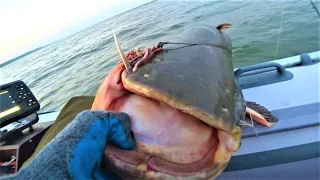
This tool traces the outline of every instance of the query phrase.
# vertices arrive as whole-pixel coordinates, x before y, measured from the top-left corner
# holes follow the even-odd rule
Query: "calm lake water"
[[[200,24],[216,26],[222,23],[231,23],[232,27],[226,31],[233,41],[233,51],[237,56],[232,57],[235,67],[258,63],[319,50],[319,17],[308,0],[284,1],[206,1],[194,2],[156,1],[123,13],[55,42],[12,63],[0,69],[0,75],[1,84],[19,79],[25,80],[40,102],[42,112],[60,110],[71,97],[81,95],[94,95],[102,80],[119,59],[112,34],[113,28],[118,34],[118,38],[125,53],[136,47],[142,47],[154,45],[161,41],[169,40],[189,26]]]

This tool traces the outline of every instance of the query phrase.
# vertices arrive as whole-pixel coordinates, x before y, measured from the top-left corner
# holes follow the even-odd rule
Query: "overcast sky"
[[[151,0],[0,0],[0,63],[11,59],[40,46],[46,45],[104,20],[112,16],[149,2]]]

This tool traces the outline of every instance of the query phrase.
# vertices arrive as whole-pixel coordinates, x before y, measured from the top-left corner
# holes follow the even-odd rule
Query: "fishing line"
[[[189,47],[197,45],[201,45],[214,47],[222,49],[240,58],[243,58],[246,62],[246,59],[227,49],[220,45],[214,44],[196,43],[191,43],[175,42],[159,42],[157,46],[157,47],[161,47],[161,48],[166,44],[177,44],[188,45],[186,46],[170,49],[166,49],[169,50],[173,50]]]
[[[252,115],[250,111],[250,115],[251,125],[253,128],[254,126]]]
[[[284,8],[284,4],[282,4],[282,10],[281,19],[280,23],[278,36],[277,45],[276,49],[275,56],[274,60],[276,60],[277,57],[279,44],[280,40],[280,36],[282,29],[283,16]]]
[[[177,44],[188,45],[190,46],[186,46],[177,48],[174,49],[178,49],[192,46],[199,45],[210,46],[219,48],[224,50],[230,53],[232,53],[232,51],[230,51],[222,46],[221,45],[213,44],[207,43],[209,44],[203,43],[191,43],[175,42],[159,42],[157,46],[157,47],[161,47],[161,48],[166,44]],[[171,50],[173,49],[168,49]]]
[[[318,9],[315,5],[312,0],[310,0],[310,2],[317,13],[320,18],[320,14]]]
[[[175,50],[184,48],[188,47],[195,46],[195,44],[191,44],[189,45],[188,45],[181,47],[169,49],[165,49],[168,50]]]
[[[222,46],[221,45],[211,44],[206,44],[190,43],[174,42],[159,42],[157,46],[157,47],[161,47],[162,49],[163,45],[168,44],[182,44],[187,45],[189,46],[178,47],[180,48],[167,49],[169,50],[173,50],[189,47],[197,45],[201,45],[215,47],[222,49],[234,55],[239,58],[241,58],[245,61],[246,61],[248,60],[244,57],[242,57],[238,55],[234,52],[230,51]]]
[[[250,44],[258,45],[267,44],[277,44],[277,42],[268,42],[264,43],[256,42],[258,43],[251,42]],[[308,45],[307,45],[295,43],[295,44],[300,46],[303,47],[310,48],[314,46]],[[292,42],[280,42],[283,44],[288,44],[292,45]]]
[[[258,154],[260,158],[260,160],[265,160],[266,156],[266,148],[263,142],[260,138],[259,135],[260,137],[258,129],[255,127],[253,127],[253,129],[255,133],[257,141],[260,142],[261,145],[259,146],[262,147],[262,151],[260,152],[255,151],[258,153]],[[259,147],[258,145],[257,147]]]
[[[262,147],[262,151],[260,152],[255,151],[257,152],[255,153],[259,153],[258,154],[261,160],[264,160],[266,156],[265,150],[266,150],[265,146],[259,136],[259,132],[255,125],[254,124],[252,116],[252,114],[253,113],[249,112],[251,122],[251,126],[255,134],[255,136],[258,142],[260,142],[261,145],[256,147]]]

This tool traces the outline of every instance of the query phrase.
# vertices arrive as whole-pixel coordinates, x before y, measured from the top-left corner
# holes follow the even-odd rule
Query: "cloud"
[[[26,1],[22,0],[12,0],[4,1],[0,0],[0,63],[15,57],[25,52],[46,44],[50,38],[55,37],[60,33],[75,26],[76,24],[80,24],[83,22],[87,22],[97,15],[105,12],[106,17],[113,15],[109,13],[116,8],[121,9],[121,6],[125,4],[136,3],[134,4],[141,3],[142,4],[148,2],[145,0],[136,1],[122,0],[113,1],[109,0],[51,0],[30,0]],[[81,30],[81,28],[73,31],[75,32]]]

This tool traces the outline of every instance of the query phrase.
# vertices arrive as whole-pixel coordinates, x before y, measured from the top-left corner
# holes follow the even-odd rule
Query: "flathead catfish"
[[[107,168],[124,179],[212,179],[218,176],[226,167],[233,153],[240,148],[242,126],[240,125],[247,113],[260,122],[270,124],[259,113],[248,107],[241,90],[235,80],[232,62],[232,43],[230,37],[222,30],[229,27],[229,24],[222,24],[216,27],[204,26],[192,27],[172,42],[165,42],[151,48],[147,48],[143,51],[133,51],[125,55],[121,49],[118,41],[114,33],[115,40],[122,61],[109,73],[99,89],[91,110],[100,109],[127,113],[131,119],[131,130],[138,144],[134,151],[125,151],[109,144],[105,151],[104,162]]]

